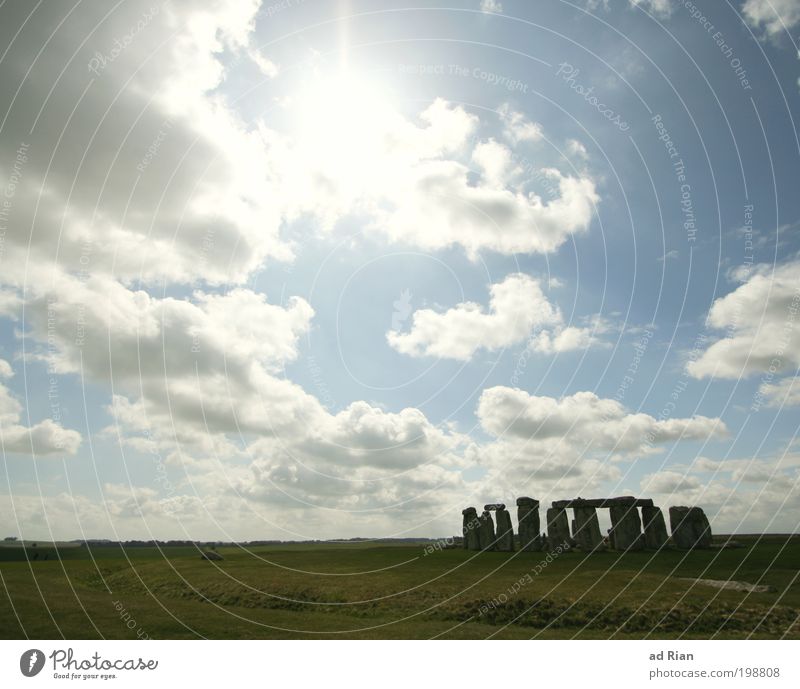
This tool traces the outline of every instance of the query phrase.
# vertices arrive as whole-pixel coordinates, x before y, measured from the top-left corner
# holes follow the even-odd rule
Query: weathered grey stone
[[[505,509],[506,505],[502,503],[492,503],[484,505],[484,511],[495,511]]]
[[[702,508],[695,508],[697,520],[696,519],[697,547],[702,548],[710,548],[712,544],[712,533],[710,524]]]
[[[649,549],[658,550],[667,545],[668,541],[668,535],[663,514],[659,507],[647,507],[642,507],[642,518],[645,542],[645,546]]]
[[[479,531],[481,523],[475,507],[468,507],[462,511],[463,518],[462,521],[463,547],[469,550],[477,551],[481,550],[479,536]]]
[[[551,551],[554,550],[560,546],[564,549],[569,549],[572,544],[572,540],[570,536],[569,527],[566,511],[564,509],[548,508],[546,515],[547,521],[548,546]]]
[[[562,509],[581,507],[604,508],[627,506],[640,507],[653,506],[653,499],[639,499],[632,496],[621,496],[621,497],[597,499],[584,499],[580,498],[569,500],[560,500],[552,502],[552,507]]]
[[[496,537],[495,534],[494,523],[489,511],[484,511],[480,517],[480,524],[478,529],[480,549],[483,550],[494,550]]]
[[[670,525],[673,543],[677,548],[684,549],[690,549],[694,547],[695,543],[694,527],[689,516],[689,512],[691,508],[683,506],[674,506],[669,508]]]
[[[515,550],[514,543],[514,533],[510,513],[504,508],[496,510],[496,550],[504,552],[511,552]]]
[[[537,552],[542,550],[543,545],[540,533],[539,501],[529,498],[524,497],[517,499],[518,511],[517,509],[519,541],[521,550],[529,552]]]
[[[573,537],[579,547],[586,552],[591,552],[605,549],[597,515],[595,507],[573,507],[574,518]]]
[[[613,506],[609,508],[612,526],[610,534],[614,549],[623,551],[634,550],[640,550],[644,548],[644,539],[642,534],[640,517],[637,509],[634,505],[627,506]]]
[[[710,525],[702,508],[697,507],[675,506],[669,508],[670,523],[672,534],[672,539],[675,546],[682,549],[697,549],[711,548],[712,536]]]

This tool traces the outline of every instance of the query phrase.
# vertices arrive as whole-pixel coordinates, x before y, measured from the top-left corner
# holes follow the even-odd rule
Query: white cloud
[[[562,498],[566,495],[625,494],[632,492],[623,464],[613,460],[641,458],[659,452],[659,445],[685,439],[703,439],[722,436],[727,432],[720,420],[698,417],[663,423],[647,415],[627,411],[614,401],[597,398],[593,393],[583,392],[561,399],[533,396],[523,391],[502,387],[485,390],[481,397],[477,415],[483,429],[496,439],[467,449],[466,457],[486,468],[487,473],[480,483],[486,493],[508,501],[519,495],[532,494],[545,501]]]
[[[274,132],[264,132],[283,185],[278,196],[284,200],[290,220],[309,214],[318,219],[322,230],[331,230],[346,214],[357,213],[368,219],[367,230],[397,242],[433,251],[459,245],[474,259],[483,249],[500,253],[547,253],[557,250],[571,235],[587,232],[599,199],[593,180],[587,176],[571,176],[552,168],[532,168],[538,178],[546,180],[554,195],[546,201],[526,188],[510,149],[496,141],[475,136],[481,122],[462,108],[437,99],[420,114],[416,123],[394,111],[379,86],[344,81],[326,98],[324,90],[290,105],[289,116],[298,121],[299,135],[285,137]],[[533,137],[537,126],[512,118],[514,136]],[[476,164],[482,175],[477,180],[469,162]]]
[[[246,126],[216,89],[224,80],[230,55],[250,50],[248,42],[258,1],[204,0],[196,2],[156,4],[156,13],[135,3],[124,4],[108,14],[102,2],[81,3],[48,42],[50,49],[39,55],[39,40],[17,41],[0,66],[0,81],[17,84],[19,73],[35,62],[37,75],[21,88],[7,117],[0,146],[3,179],[7,179],[22,141],[29,143],[12,203],[16,230],[5,238],[4,282],[20,285],[33,264],[41,264],[43,273],[54,265],[73,272],[112,273],[123,281],[241,282],[267,258],[288,259],[292,252],[280,238],[280,215],[266,190],[274,186],[266,150],[257,132]],[[55,25],[62,17],[61,7],[42,5],[25,29]],[[25,19],[21,9],[4,8],[4,21],[10,28]],[[144,24],[125,48],[109,58],[119,37],[127,36],[140,22]],[[82,93],[92,79],[92,84],[68,124],[60,115],[77,106],[73,94]],[[92,35],[81,48],[85,26],[93,26]],[[63,56],[76,52],[75,58],[64,65]]]
[[[593,345],[596,341],[590,329],[572,326],[562,327],[551,331],[541,330],[530,343],[531,350],[546,354],[559,353],[578,350],[584,350]]]
[[[680,253],[676,250],[669,250],[662,256],[657,259],[658,262],[664,263],[669,260],[674,260],[680,257]]]
[[[204,498],[235,489],[239,502],[278,500],[287,508],[378,509],[405,500],[423,501],[431,490],[442,496],[464,484],[459,474],[465,438],[449,426],[435,427],[419,409],[409,408],[392,413],[358,401],[336,414],[328,413],[315,397],[281,376],[285,364],[298,356],[298,338],[307,332],[314,312],[304,300],[292,297],[284,306],[271,305],[264,296],[239,287],[221,295],[196,291],[190,299],[156,298],[143,291],[133,291],[112,280],[94,277],[85,282],[64,276],[59,294],[30,294],[26,311],[30,342],[47,342],[47,349],[33,351],[60,374],[81,371],[87,382],[111,386],[115,393],[108,410],[114,422],[103,434],[146,456],[159,455],[167,466],[182,466],[176,498],[191,488]],[[49,426],[43,424],[34,440],[41,441]],[[179,502],[175,510],[194,504]],[[76,331],[77,313],[82,326]],[[429,498],[431,510],[438,502]]]
[[[737,289],[714,302],[709,312],[708,321],[713,328],[726,330],[726,336],[710,345],[698,358],[687,365],[688,373],[698,378],[713,376],[732,379],[768,371],[773,375],[794,372],[800,364],[800,323],[797,318],[800,307],[800,260],[794,260],[778,266],[758,265],[748,273],[737,271],[733,276],[743,282]]]
[[[4,453],[17,453],[38,456],[58,453],[73,455],[77,452],[82,440],[80,433],[66,429],[51,419],[46,419],[29,428],[19,424],[23,407],[13,396],[6,386],[0,383],[0,447]],[[6,360],[0,359],[0,378],[7,379],[13,376],[13,370]]]
[[[503,13],[503,5],[497,0],[481,0],[480,7],[481,12]]]
[[[755,28],[764,30],[767,35],[774,36],[793,29],[796,25],[800,24],[800,2],[796,0],[746,0],[742,6],[742,12],[749,24]]]
[[[540,140],[544,137],[542,127],[538,123],[530,121],[526,116],[518,111],[512,109],[508,103],[502,105],[498,108],[498,112],[504,125],[504,133],[514,144],[524,141],[535,142]]]
[[[644,477],[639,487],[657,502],[665,507],[682,504],[702,506],[712,523],[714,533],[735,533],[794,532],[800,522],[800,459],[790,452],[778,457],[712,460],[698,458],[687,467],[674,466]]]
[[[561,399],[532,395],[522,390],[499,386],[482,391],[476,414],[481,426],[494,439],[487,443],[471,445],[464,455],[487,469],[487,474],[481,483],[487,491],[505,498],[532,493],[543,499],[554,499],[568,495],[585,495],[602,491],[611,494],[630,491],[620,463],[612,460],[641,458],[659,452],[659,446],[684,439],[703,440],[725,436],[726,428],[720,420],[698,417],[660,421],[646,414],[630,412],[614,400],[600,398],[590,392],[579,392]]]
[[[631,5],[641,7],[647,11],[659,17],[664,18],[671,15],[673,8],[672,0],[629,0]]]
[[[543,396],[534,396],[520,389],[499,386],[484,390],[480,398],[477,414],[484,430],[498,437],[539,441],[554,439],[576,445],[621,452],[640,453],[649,452],[653,445],[684,439],[706,440],[711,437],[722,437],[728,432],[722,420],[700,416],[659,420],[645,413],[630,413],[616,400],[600,398],[592,392],[581,392],[559,399]]]
[[[660,18],[665,18],[671,15],[673,8],[670,0],[628,0],[628,6],[632,8],[639,7]],[[586,0],[587,9],[594,10],[602,7],[605,11],[609,11],[611,7],[609,0]]]
[[[643,494],[672,494],[697,489],[702,483],[695,477],[682,473],[667,470],[644,476],[641,481],[640,486]]]
[[[508,185],[516,175],[520,174],[521,170],[516,164],[509,149],[505,146],[493,140],[477,144],[472,153],[472,160],[481,171],[484,182],[492,188],[502,189]]]
[[[482,249],[506,254],[519,253],[548,253],[556,250],[574,233],[579,234],[587,231],[594,212],[594,206],[599,200],[593,182],[587,179],[565,176],[555,170],[547,170],[544,174],[561,195],[545,204],[539,196],[508,189],[501,190],[468,184],[467,168],[455,163],[433,162],[418,169],[419,176],[412,185],[398,187],[398,196],[403,200],[394,213],[384,215],[383,226],[393,240],[414,243],[428,251],[462,245],[470,257],[475,258]]]
[[[198,369],[209,375],[224,375],[235,382],[246,381],[253,365],[257,365],[274,372],[296,357],[298,337],[307,331],[314,310],[301,298],[290,298],[285,307],[269,304],[265,296],[238,287],[225,294],[208,294],[196,290],[192,299],[156,298],[141,290],[132,291],[110,278],[92,277],[85,281],[65,276],[58,283],[58,293],[38,293],[32,288],[25,307],[32,337],[49,343],[48,350],[39,353],[58,373],[88,373],[100,379],[136,380],[161,380],[166,376],[193,376]]]
[[[760,396],[766,400],[767,406],[772,407],[795,406],[800,406],[800,382],[795,375],[784,379],[776,383],[764,383],[760,386],[759,391]]]
[[[258,50],[254,48],[250,48],[248,51],[248,55],[264,76],[268,78],[273,78],[277,76],[279,72],[278,66],[273,62],[267,58]]]
[[[488,311],[475,302],[464,302],[442,313],[427,308],[414,312],[410,331],[406,333],[391,330],[386,335],[388,343],[399,352],[414,357],[430,356],[467,361],[480,349],[494,351],[520,343],[530,338],[535,327],[538,333],[529,341],[532,350],[548,353],[568,351],[587,347],[594,341],[588,329],[564,326],[561,311],[547,299],[538,281],[525,274],[517,273],[506,277],[502,282],[491,285]]]
[[[588,158],[588,152],[585,146],[580,142],[574,139],[569,139],[567,142],[567,151],[573,156],[585,160]]]

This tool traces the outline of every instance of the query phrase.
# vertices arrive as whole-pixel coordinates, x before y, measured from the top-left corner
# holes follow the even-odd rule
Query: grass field
[[[432,551],[423,544],[301,544],[219,549],[223,561],[203,561],[195,548],[106,547],[58,549],[39,544],[37,559],[28,559],[23,548],[0,548],[0,636],[8,638],[480,638],[800,638],[800,537],[737,538],[746,548],[689,552],[563,554],[548,561],[543,553],[474,553],[456,549]],[[772,586],[771,592],[749,593],[718,589],[694,583],[687,578],[729,579]]]

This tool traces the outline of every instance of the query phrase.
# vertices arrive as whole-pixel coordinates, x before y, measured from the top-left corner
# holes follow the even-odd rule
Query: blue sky
[[[462,507],[529,495],[541,500],[628,494],[705,507],[715,531],[795,531],[798,521],[797,404],[800,200],[797,196],[800,4],[797,0],[576,2],[429,3],[208,1],[3,8],[0,81],[13,98],[0,117],[0,381],[0,436],[3,452],[0,511],[9,534],[31,537],[286,538],[435,535],[457,532]]]

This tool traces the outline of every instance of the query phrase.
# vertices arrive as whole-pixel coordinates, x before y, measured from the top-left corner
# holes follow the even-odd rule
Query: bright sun
[[[349,184],[359,184],[367,181],[369,177],[381,172],[380,166],[387,164],[396,137],[403,128],[403,119],[394,109],[387,93],[376,84],[349,71],[344,71],[332,77],[316,80],[300,91],[295,100],[298,117],[294,131],[298,145],[326,170],[337,170],[339,179]]]

